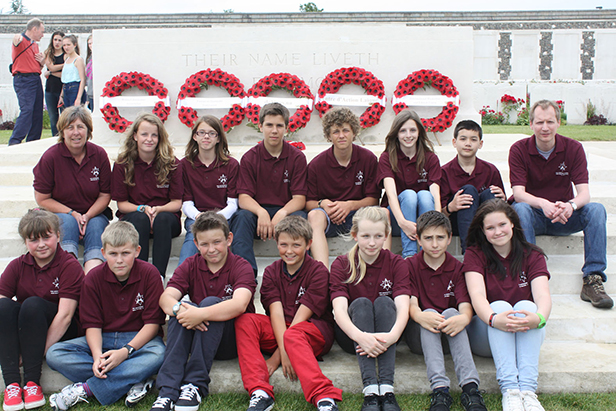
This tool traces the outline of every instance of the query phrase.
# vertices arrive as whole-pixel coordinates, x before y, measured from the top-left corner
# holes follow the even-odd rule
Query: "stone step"
[[[546,341],[542,347],[539,364],[538,392],[545,394],[560,394],[594,392],[612,392],[616,390],[616,345],[568,342],[552,342]],[[395,388],[397,393],[426,393],[430,391],[423,357],[410,352],[405,343],[400,343],[397,348]],[[324,360],[319,363],[324,374],[333,381],[334,385],[346,392],[361,393],[362,385],[356,357],[346,353],[335,343],[330,353],[324,356]],[[212,380],[210,387],[211,393],[244,392],[237,359],[225,361],[214,361],[210,376]],[[475,356],[475,362],[481,382],[481,389],[494,393],[498,392],[493,359]],[[41,384],[46,394],[58,391],[71,382],[59,374],[51,370],[44,362]],[[270,383],[275,387],[277,392],[301,392],[300,382],[291,382],[285,379],[280,368],[271,376]],[[452,382],[452,389],[458,390],[451,355],[445,356],[447,374]],[[4,389],[3,381],[0,381],[0,390]]]

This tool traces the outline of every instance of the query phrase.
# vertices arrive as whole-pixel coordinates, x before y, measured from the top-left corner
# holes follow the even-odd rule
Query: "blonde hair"
[[[158,130],[158,143],[154,160],[157,180],[160,185],[164,185],[168,183],[169,174],[178,167],[175,163],[174,149],[170,143],[168,134],[162,122],[157,116],[150,113],[142,113],[135,120],[127,132],[125,140],[120,150],[116,163],[123,164],[125,168],[125,178],[124,183],[129,186],[135,186],[134,177],[134,164],[139,155],[137,143],[134,138],[142,122],[146,121],[151,124],[156,126]]]
[[[131,223],[124,221],[117,221],[107,226],[101,236],[102,243],[104,249],[106,246],[115,247],[120,247],[129,244],[135,247],[135,249],[139,247],[139,235],[136,229]]]
[[[386,237],[390,232],[390,226],[388,216],[388,212],[384,208],[377,206],[371,206],[369,207],[364,207],[358,210],[353,217],[352,222],[352,226],[350,232],[351,236],[357,236],[359,229],[359,223],[365,219],[374,223],[383,223]],[[361,256],[358,243],[356,243],[348,253],[349,269],[349,278],[344,282],[356,285],[360,283],[365,276],[367,270],[366,263]],[[356,255],[358,261],[356,265],[355,263]]]

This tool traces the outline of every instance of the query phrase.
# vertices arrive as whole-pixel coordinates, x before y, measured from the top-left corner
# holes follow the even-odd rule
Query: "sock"
[[[438,387],[434,389],[433,392],[439,391],[443,392],[447,394],[449,394],[449,387]]]
[[[393,385],[385,384],[381,384],[379,388],[380,391],[380,395],[383,396],[388,393],[392,393],[394,392],[394,388]]]
[[[94,396],[92,392],[87,383],[85,383],[85,382],[81,384],[81,386],[84,390],[86,393],[87,397],[91,397]]]
[[[252,394],[252,395],[259,396],[267,398],[271,397],[266,393],[266,392],[260,389],[256,389]]]
[[[472,382],[465,384],[462,388],[463,392],[469,394],[472,389],[478,389],[478,387],[477,383],[473,382]]]
[[[379,386],[376,384],[372,384],[363,388],[362,393],[365,395],[363,396],[375,395],[379,396]]]

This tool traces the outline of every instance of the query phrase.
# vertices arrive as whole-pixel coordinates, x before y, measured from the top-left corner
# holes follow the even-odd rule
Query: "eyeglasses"
[[[218,133],[215,131],[209,131],[209,132],[202,129],[198,130],[194,133],[200,137],[203,137],[208,136],[213,139],[217,137],[218,137]]]

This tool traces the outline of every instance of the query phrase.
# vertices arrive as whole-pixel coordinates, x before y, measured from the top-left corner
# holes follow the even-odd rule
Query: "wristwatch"
[[[181,307],[181,302],[178,301],[172,308],[173,315],[176,317]]]
[[[567,201],[571,204],[573,211],[576,211],[578,208],[577,204],[572,200]]]
[[[131,345],[127,344],[122,347],[125,348],[126,348],[128,352],[128,356],[130,357],[135,350]]]
[[[546,323],[546,319],[545,318],[542,314],[538,313],[536,313],[537,315],[540,319],[540,321],[537,327],[537,329],[541,329],[541,328],[545,327]]]

